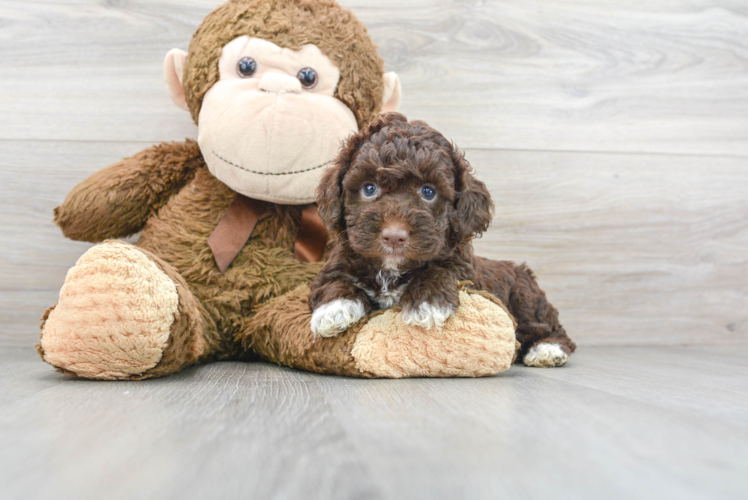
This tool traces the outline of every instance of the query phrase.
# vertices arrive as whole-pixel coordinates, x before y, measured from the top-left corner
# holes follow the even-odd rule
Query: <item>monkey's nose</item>
[[[381,238],[384,244],[394,250],[403,247],[406,243],[409,237],[409,232],[403,225],[398,223],[399,224],[389,224],[382,228],[381,233]]]
[[[292,92],[301,93],[301,83],[297,78],[284,74],[272,72],[267,72],[261,77],[259,84],[259,88],[264,91],[277,93]]]

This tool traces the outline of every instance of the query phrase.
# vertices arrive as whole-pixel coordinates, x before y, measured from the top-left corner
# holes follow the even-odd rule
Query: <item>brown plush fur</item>
[[[206,241],[236,194],[208,172],[201,156],[186,154],[189,149],[197,153],[195,142],[161,144],[111,166],[80,184],[56,211],[56,220],[67,237],[94,242],[107,238],[126,235],[135,230],[142,230],[142,235],[136,245],[142,249],[177,283],[184,283],[188,289],[180,291],[180,300],[191,298],[190,316],[198,315],[203,326],[200,333],[207,347],[199,361],[223,359],[246,359],[252,357],[235,337],[246,334],[257,306],[313,280],[321,265],[298,262],[293,255],[293,247],[301,216],[302,206],[272,205],[260,218],[250,239],[224,274],[218,269]],[[158,190],[171,188],[171,183],[155,182],[137,186],[134,170],[151,168],[155,165],[172,165],[182,171],[187,179],[178,184],[186,186],[169,197]],[[152,376],[166,375],[182,368],[186,357],[195,360],[190,351],[175,349],[173,354],[166,353],[163,360],[166,365],[150,372]],[[115,207],[139,199],[143,205],[139,210],[117,211]],[[189,168],[173,160],[183,157]],[[107,192],[97,188],[102,184],[111,188]],[[138,162],[138,158],[149,158],[149,163]],[[105,212],[99,216],[92,206]],[[103,208],[111,205],[111,210],[107,213]]]
[[[399,303],[405,312],[414,311],[424,302],[442,309],[459,306],[457,281],[469,280],[482,290],[490,291],[504,301],[518,322],[517,337],[522,345],[522,355],[533,345],[540,342],[558,343],[568,355],[576,348],[559,323],[557,311],[546,299],[528,268],[474,257],[471,239],[489,226],[493,206],[485,185],[474,177],[470,166],[459,151],[437,131],[420,121],[409,122],[400,113],[385,113],[349,140],[336,160],[334,167],[327,171],[318,189],[319,212],[337,240],[326,264],[311,286],[310,305],[313,309],[337,299],[357,300],[363,303],[366,311],[398,304],[398,300],[386,294],[403,287]],[[385,230],[392,227],[402,229],[403,246],[394,249],[384,244]],[[424,199],[421,189],[424,185],[437,193],[433,200]],[[364,188],[376,186],[377,194],[367,197]]]
[[[324,343],[311,339],[308,324],[288,306],[301,304],[308,314],[305,293],[297,288],[311,282],[322,266],[295,261],[293,250],[303,207],[271,204],[258,221],[252,235],[224,274],[219,271],[207,240],[237,194],[210,173],[195,141],[163,144],[146,149],[91,176],[76,187],[55,211],[55,221],[69,238],[97,243],[143,231],[135,247],[169,278],[177,289],[179,306],[159,363],[143,373],[131,373],[120,378],[137,379],[169,375],[193,363],[224,359],[264,359],[314,371],[364,377],[373,375],[357,368],[350,354],[356,331]],[[373,118],[380,108],[382,97],[382,63],[363,26],[346,10],[327,0],[237,0],[220,7],[205,19],[192,41],[184,73],[185,92],[192,115],[197,120],[203,96],[218,77],[217,61],[223,45],[240,35],[258,36],[290,49],[313,42],[340,67],[341,78],[335,95],[350,107],[361,126]],[[42,319],[42,329],[55,319],[51,307]],[[45,361],[56,355],[41,346],[37,349]],[[57,365],[62,371],[79,376],[88,376]],[[101,352],[112,348],[102,336]],[[79,332],[69,331],[71,339]]]
[[[332,61],[338,65],[340,72],[340,81],[334,95],[351,109],[356,117],[359,127],[363,127],[380,111],[384,89],[382,79],[384,65],[368,35],[365,27],[347,10],[330,0],[233,0],[219,7],[207,16],[196,32],[190,44],[183,83],[185,93],[193,119],[197,123],[204,94],[219,80],[218,62],[222,47],[235,38],[245,35],[262,38],[282,47],[298,50],[305,44],[314,44]]]
[[[76,186],[68,195],[62,205],[54,209],[55,222],[63,231],[66,237],[79,241],[100,242],[106,239],[126,237],[142,230],[149,218],[154,214],[175,194],[181,190],[204,164],[196,141],[188,140],[184,143],[163,144],[149,148],[129,158],[124,159],[94,174]]]
[[[385,314],[382,310],[376,311],[367,318],[335,337],[322,339],[313,334],[309,328],[311,313],[308,306],[309,288],[305,285],[260,307],[250,324],[250,330],[254,333],[246,338],[246,345],[264,359],[315,372],[329,373],[332,366],[339,367],[337,373],[348,376],[397,378],[419,376],[442,377],[474,377],[492,375],[508,368],[516,357],[515,324],[502,303],[495,297],[485,292],[463,289],[459,293],[470,306],[458,309],[448,328],[438,332],[428,331],[404,325],[399,314]]]
[[[340,375],[370,378],[374,375],[358,368],[351,352],[361,326],[353,327],[336,338],[323,340],[314,336],[309,328],[310,312],[307,305],[309,292],[308,286],[304,285],[297,289],[276,299],[270,301],[257,312],[250,322],[246,331],[253,333],[244,337],[245,347],[260,355],[262,359],[309,371],[321,373],[331,373],[331,367],[335,367],[334,372]]]
[[[174,373],[196,362],[206,353],[215,350],[216,346],[210,343],[215,338],[205,334],[205,319],[207,315],[201,303],[196,300],[184,278],[172,267],[161,259],[144,249],[140,248],[143,253],[150,257],[167,276],[176,284],[176,288],[179,298],[179,307],[174,319],[169,338],[161,359],[157,365],[140,375],[130,377],[137,380],[158,377]]]
[[[180,300],[189,305],[189,317],[201,325],[199,336],[206,347],[198,359],[203,362],[220,359],[248,359],[256,356],[243,347],[238,337],[245,340],[251,335],[250,324],[258,306],[303,284],[311,282],[321,265],[302,263],[293,258],[293,245],[299,225],[302,207],[271,204],[259,221],[250,239],[225,273],[219,271],[206,241],[237,194],[209,173],[197,144],[190,141],[154,146],[96,173],[77,186],[55,212],[55,221],[70,239],[94,242],[123,237],[143,231],[137,245],[160,266],[175,283],[187,285],[180,292]],[[238,36],[246,35],[260,37],[287,48],[297,49],[308,42],[317,45],[340,69],[340,80],[335,96],[350,107],[361,125],[370,120],[381,109],[383,64],[363,25],[347,10],[328,0],[235,0],[221,6],[208,15],[193,37],[184,74],[185,92],[190,109],[196,121],[205,92],[218,80],[218,60],[223,46]],[[142,377],[161,376],[178,370],[196,360],[192,349],[178,347],[183,340],[174,337],[170,342],[161,363]],[[350,370],[333,363],[327,371],[344,373]],[[176,321],[174,334],[182,328]]]

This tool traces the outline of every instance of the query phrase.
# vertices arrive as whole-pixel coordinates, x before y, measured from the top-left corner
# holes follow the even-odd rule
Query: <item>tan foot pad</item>
[[[430,329],[404,324],[400,314],[390,311],[372,317],[359,331],[352,350],[352,354],[359,369],[381,377],[397,378],[422,376],[427,377],[475,377],[493,375],[509,368],[514,358],[515,350],[515,328],[512,318],[502,307],[480,294],[460,291],[461,305],[441,329]]]
[[[174,283],[152,260],[132,245],[123,242],[109,241],[92,248],[83,255],[68,273],[56,307],[50,312],[42,331],[41,344],[44,360],[56,367],[83,377],[101,379],[119,379],[139,374],[155,366],[161,358],[167,343],[178,306],[178,295]]]

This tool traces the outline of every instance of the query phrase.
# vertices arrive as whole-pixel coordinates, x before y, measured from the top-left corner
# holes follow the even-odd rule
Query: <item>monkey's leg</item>
[[[315,372],[367,378],[375,377],[392,378],[415,377],[472,377],[493,375],[510,367],[515,355],[515,331],[512,319],[497,299],[478,293],[467,291],[460,292],[460,305],[442,328],[427,329],[406,324],[397,309],[375,312],[336,337],[324,338],[311,333],[311,312],[308,305],[309,287],[301,286],[295,290],[273,300],[259,308],[242,337],[245,346],[268,361]]]
[[[195,362],[210,349],[204,330],[204,317],[197,301],[182,278],[172,267],[147,251],[123,242],[110,240],[88,250],[68,272],[58,303],[46,312],[42,320],[42,331],[37,349],[42,359],[64,373],[90,379],[131,380],[159,377],[174,373]]]

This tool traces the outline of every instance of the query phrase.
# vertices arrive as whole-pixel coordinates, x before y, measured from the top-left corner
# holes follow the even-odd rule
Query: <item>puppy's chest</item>
[[[356,285],[364,291],[373,303],[382,309],[388,309],[398,304],[403,293],[410,280],[411,279],[396,271],[387,270],[383,269],[378,272],[372,282],[368,283],[356,283]]]

